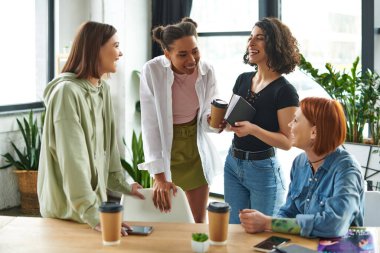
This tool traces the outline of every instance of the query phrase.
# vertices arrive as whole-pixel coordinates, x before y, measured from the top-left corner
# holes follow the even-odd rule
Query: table
[[[5,226],[9,223],[14,219],[15,219],[15,217],[9,216],[0,216],[0,229]]]
[[[102,243],[101,233],[92,229],[86,224],[79,224],[74,222],[54,219],[35,217],[14,217],[0,216],[0,253],[34,252],[45,253],[68,252],[72,253],[117,252],[130,252],[134,253],[155,252],[174,252],[179,253],[192,252],[191,247],[191,234],[197,232],[208,232],[208,224],[165,223],[129,222],[130,225],[152,225],[154,229],[153,233],[148,236],[132,236],[122,237],[120,246],[103,246]],[[298,236],[267,232],[255,234],[247,234],[240,225],[229,225],[229,229],[228,242],[226,246],[210,246],[208,253],[228,252],[235,253],[254,252],[252,246],[272,235],[278,235],[284,237],[290,238],[292,242],[316,250],[318,241],[317,239],[309,239]]]

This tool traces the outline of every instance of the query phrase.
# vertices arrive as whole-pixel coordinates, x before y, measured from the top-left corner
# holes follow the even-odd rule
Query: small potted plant
[[[192,245],[192,250],[197,253],[202,253],[207,252],[207,251],[209,247],[209,242],[207,234],[203,233],[193,233],[192,236],[191,247]]]
[[[37,194],[37,179],[39,160],[41,145],[41,138],[42,130],[39,130],[39,126],[37,120],[34,116],[32,109],[28,115],[21,120],[17,119],[17,123],[23,138],[24,143],[21,147],[17,147],[15,143],[12,140],[11,145],[14,150],[15,154],[9,152],[2,155],[8,164],[0,167],[1,170],[12,166],[16,169],[13,171],[17,174],[21,201],[21,209],[23,213],[35,215],[39,215],[39,206]],[[44,112],[41,113],[41,128],[44,121]]]

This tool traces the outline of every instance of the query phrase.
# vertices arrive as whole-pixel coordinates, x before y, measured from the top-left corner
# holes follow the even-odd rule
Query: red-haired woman
[[[267,216],[255,210],[244,209],[240,213],[240,220],[247,233],[254,233],[269,230],[279,232],[299,234],[306,237],[336,237],[345,235],[350,226],[363,226],[363,201],[364,183],[360,170],[360,166],[353,156],[339,146],[345,141],[346,129],[344,112],[340,104],[335,100],[323,98],[309,97],[301,101],[293,119],[289,124],[291,130],[292,146],[306,151],[295,158],[291,172],[291,181],[286,202],[281,208],[276,217]]]

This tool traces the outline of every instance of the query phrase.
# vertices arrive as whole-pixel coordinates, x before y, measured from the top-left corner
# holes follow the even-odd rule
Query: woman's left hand
[[[247,233],[255,233],[262,232],[267,230],[271,230],[271,217],[264,214],[258,211],[251,209],[245,209],[240,211],[239,216],[241,224]]]
[[[131,186],[131,194],[135,196],[136,196],[141,199],[145,199],[144,195],[139,192],[138,190],[143,188],[140,184],[136,183],[133,183]]]
[[[255,135],[253,134],[254,130],[254,127],[257,126],[253,124],[248,121],[244,121],[240,122],[235,122],[235,126],[231,126],[230,129],[232,131],[239,137],[243,137],[249,135]]]

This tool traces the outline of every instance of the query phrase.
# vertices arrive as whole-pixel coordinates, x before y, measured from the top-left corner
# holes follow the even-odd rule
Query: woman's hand
[[[130,230],[131,229],[129,225],[124,221],[121,224],[121,236],[126,236],[128,235],[127,230]],[[103,231],[101,230],[101,226],[100,223],[94,227],[94,231],[95,230],[99,232]]]
[[[99,231],[97,232],[101,232],[101,228],[100,223],[98,224],[94,227],[94,230]]]
[[[243,137],[249,135],[254,135],[254,130],[256,126],[248,121],[243,121],[241,122],[235,122],[235,126],[231,126],[230,129],[232,131],[239,137]]]
[[[220,133],[226,128],[227,124],[227,123],[223,118],[223,121],[219,124],[218,128],[220,129],[218,133]],[[208,125],[210,125],[211,119],[211,115],[208,115],[207,118]]]
[[[124,220],[121,225],[122,225],[121,230],[121,234],[122,236],[126,236],[128,235],[127,230],[131,230],[131,228]]]
[[[169,212],[171,209],[171,190],[173,191],[173,195],[175,196],[177,191],[176,185],[174,183],[166,181],[166,179],[164,173],[160,173],[155,175],[155,178],[153,187],[154,191],[153,196],[153,200],[155,207],[159,209],[162,212]]]
[[[239,216],[241,224],[247,233],[255,233],[264,231],[269,230],[271,230],[271,217],[267,216],[260,212],[252,209],[245,209],[240,211]]]
[[[133,183],[131,186],[131,194],[135,196],[136,196],[141,199],[145,199],[144,195],[139,192],[138,190],[143,188],[140,184],[136,183]]]

